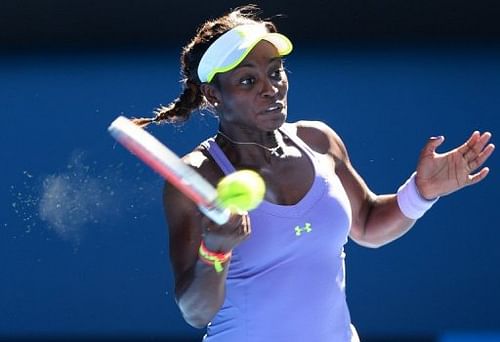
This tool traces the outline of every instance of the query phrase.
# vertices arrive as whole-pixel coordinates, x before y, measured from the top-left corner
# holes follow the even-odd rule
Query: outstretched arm
[[[308,124],[305,138],[316,135],[310,141],[327,141],[328,151],[335,163],[335,170],[341,181],[348,195],[351,205],[353,217],[350,236],[356,242],[367,247],[380,247],[404,235],[414,224],[418,215],[408,215],[408,210],[402,211],[402,194],[393,194],[377,195],[373,193],[351,164],[347,151],[340,137],[328,126],[317,122]],[[418,162],[414,179],[413,188],[414,201],[407,201],[406,209],[414,202],[425,205],[426,201],[452,193],[466,186],[476,184],[487,176],[489,169],[485,167],[480,169],[494,151],[494,145],[489,143],[492,135],[488,132],[482,133],[474,132],[468,140],[460,146],[442,154],[436,152],[437,147],[443,143],[444,137],[430,138],[422,150]],[[319,140],[317,136],[323,137]]]
[[[422,197],[416,199],[424,203],[454,192],[466,186],[476,184],[487,176],[489,170],[486,166],[476,172],[492,154],[494,150],[494,145],[488,143],[492,135],[488,132],[481,134],[476,130],[465,143],[458,147],[442,154],[436,152],[437,147],[444,143],[444,137],[431,137],[422,150],[416,169],[415,182],[415,196]],[[367,209],[361,213],[363,215],[357,227],[354,226],[350,236],[361,244],[371,247],[377,247],[388,243],[405,234],[417,220],[407,213],[403,214],[402,208],[401,194],[395,195],[381,195],[377,196],[366,190],[370,193],[364,205]],[[356,173],[348,161],[344,167],[347,171],[347,179]]]

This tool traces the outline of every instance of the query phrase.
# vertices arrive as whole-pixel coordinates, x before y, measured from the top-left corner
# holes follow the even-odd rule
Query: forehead
[[[216,76],[222,84],[229,81],[234,77],[238,77],[241,72],[248,70],[262,70],[266,71],[270,65],[281,64],[282,58],[274,45],[267,41],[263,40],[256,44],[256,45],[242,61],[238,66],[231,70],[226,72],[217,74]]]
[[[255,45],[255,46],[249,53],[235,69],[243,67],[248,66],[259,64],[268,64],[276,60],[281,60],[281,57],[276,47],[271,43],[265,40],[262,40]]]

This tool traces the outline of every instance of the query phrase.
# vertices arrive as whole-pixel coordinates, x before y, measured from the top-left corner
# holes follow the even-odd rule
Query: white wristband
[[[424,215],[426,211],[430,209],[435,202],[440,198],[438,197],[433,200],[428,200],[422,197],[417,188],[415,180],[416,172],[414,172],[410,178],[402,185],[400,187],[397,192],[397,201],[400,209],[403,214],[407,217],[414,220],[418,219]]]

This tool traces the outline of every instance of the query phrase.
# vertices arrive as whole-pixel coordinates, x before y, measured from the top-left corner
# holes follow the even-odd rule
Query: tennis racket
[[[148,132],[141,128],[125,117],[119,115],[111,124],[108,128],[109,133],[122,145],[169,182],[176,187],[195,203],[196,203],[202,212],[216,223],[221,225],[227,222],[230,215],[230,211],[217,205],[217,191],[211,184],[192,168],[183,162],[177,155]]]

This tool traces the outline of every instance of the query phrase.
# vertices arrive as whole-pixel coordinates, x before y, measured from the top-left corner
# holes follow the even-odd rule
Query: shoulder
[[[198,146],[197,148],[185,155],[181,158],[184,163],[191,167],[211,183],[216,184],[219,179],[224,176],[222,171],[217,164],[210,155],[210,154],[203,146]]]
[[[196,204],[177,188],[166,180],[163,189],[163,202],[169,225],[173,231],[177,227],[181,227],[193,224],[186,222],[199,217]],[[224,175],[213,159],[210,156],[206,149],[200,146],[196,148],[192,151],[181,157],[182,162],[193,169],[214,186],[215,186]]]
[[[322,121],[316,121],[303,120],[287,124],[289,129],[290,129],[312,149],[316,152],[322,154],[331,154],[336,160],[347,160],[347,152],[344,144],[340,136],[332,128]]]

